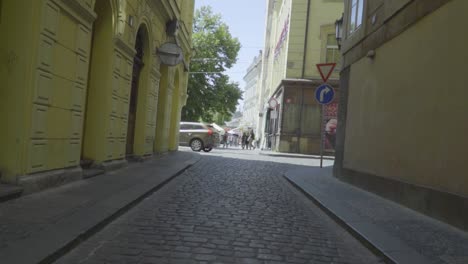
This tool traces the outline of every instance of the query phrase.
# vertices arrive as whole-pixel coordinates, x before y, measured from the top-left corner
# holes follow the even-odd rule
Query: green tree
[[[229,27],[223,22],[221,16],[213,13],[211,7],[203,6],[195,12],[192,41],[195,51],[195,55],[191,62],[188,86],[188,97],[186,106],[182,109],[182,120],[187,121],[197,121],[202,120],[206,122],[220,121],[217,117],[221,116],[223,120],[230,120],[233,112],[235,112],[238,100],[242,98],[242,92],[239,87],[238,83],[230,81],[228,76],[223,72],[232,67],[237,60],[237,56],[241,46],[239,40],[231,35],[229,31]]]

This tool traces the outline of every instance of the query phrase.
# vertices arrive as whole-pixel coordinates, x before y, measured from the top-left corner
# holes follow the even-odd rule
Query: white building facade
[[[260,80],[262,65],[262,51],[260,51],[259,55],[254,58],[250,66],[248,67],[246,75],[243,78],[246,84],[244,90],[244,94],[243,117],[241,122],[241,126],[245,128],[249,127],[255,129],[255,133],[259,131],[256,131],[259,121],[259,103],[260,89],[261,85]]]

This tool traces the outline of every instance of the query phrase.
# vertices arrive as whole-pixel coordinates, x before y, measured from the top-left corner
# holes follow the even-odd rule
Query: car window
[[[194,125],[194,127],[193,125],[194,129],[205,129],[205,127],[201,125]]]
[[[187,130],[191,128],[192,127],[188,124],[181,124],[180,129],[183,130]]]

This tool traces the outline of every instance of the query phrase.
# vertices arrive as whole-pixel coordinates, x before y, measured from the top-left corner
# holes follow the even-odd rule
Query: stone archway
[[[139,157],[151,154],[152,152],[151,143],[148,144],[148,139],[152,137],[151,128],[152,112],[154,107],[153,94],[153,89],[151,79],[152,69],[151,42],[151,37],[149,24],[145,20],[140,25],[137,32],[135,44],[136,55],[133,60],[133,70],[129,98],[129,107],[127,128],[126,149],[126,154],[128,158],[134,156]]]
[[[136,134],[137,111],[138,98],[139,94],[139,87],[141,83],[145,81],[142,71],[147,59],[149,48],[147,44],[148,40],[148,35],[145,27],[141,25],[136,35],[135,47],[136,53],[133,60],[133,65],[132,78],[130,90],[129,105],[129,109],[127,127],[126,152],[127,157],[131,156],[135,154],[135,148],[134,146]]]

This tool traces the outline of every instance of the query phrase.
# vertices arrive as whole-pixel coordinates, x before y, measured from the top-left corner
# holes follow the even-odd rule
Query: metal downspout
[[[309,21],[310,16],[310,12],[311,0],[308,0],[307,7],[306,23],[305,30],[304,48],[303,55],[303,61],[301,78],[303,79],[305,78],[306,58],[308,42]],[[300,140],[302,136],[302,120],[303,116],[304,100],[304,88],[302,88],[301,91],[301,106],[299,116],[299,132],[297,136],[298,136],[296,147],[296,152],[300,154]]]
[[[303,60],[302,73],[301,78],[304,79],[305,77],[305,69],[307,50],[308,42],[308,38],[309,24],[310,12],[311,0],[308,0],[307,8],[307,12],[305,30],[305,38],[304,43]]]

